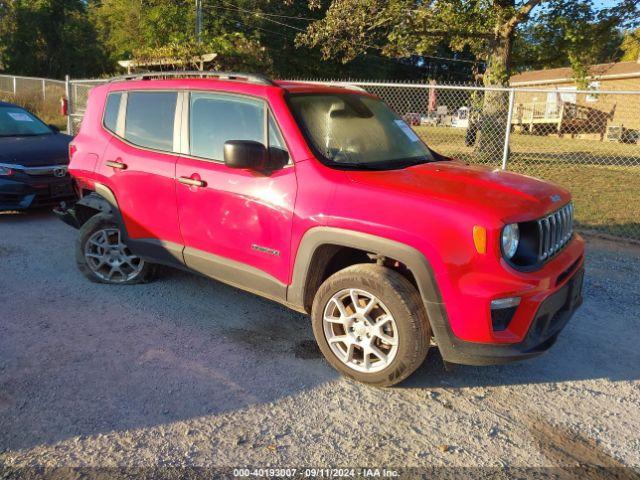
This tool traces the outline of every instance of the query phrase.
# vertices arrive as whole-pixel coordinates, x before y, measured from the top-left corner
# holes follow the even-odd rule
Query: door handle
[[[106,165],[113,168],[120,169],[127,169],[127,165],[123,163],[120,161],[116,161],[108,160],[107,162],[106,160]]]
[[[188,177],[180,177],[179,176],[178,181],[186,185],[198,187],[204,187],[206,186],[206,182],[201,180],[195,179]]]

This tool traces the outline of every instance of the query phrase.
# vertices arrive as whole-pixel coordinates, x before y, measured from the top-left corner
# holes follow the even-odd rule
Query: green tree
[[[263,70],[269,69],[271,64],[269,57],[256,35],[247,35],[230,26],[224,19],[228,17],[228,11],[221,15],[211,15],[206,5],[204,29],[201,43],[195,40],[195,9],[193,0],[94,0],[90,5],[90,16],[99,33],[99,37],[109,53],[111,68],[115,69],[117,60],[128,59],[146,60],[173,59],[181,61],[175,68],[184,68],[191,59],[204,53],[217,53],[215,68]]]
[[[618,28],[618,19],[610,16],[599,16],[591,4],[579,2],[580,3],[555,3],[544,9],[516,34],[514,45],[514,63],[517,70],[539,69],[572,66],[577,83],[583,87],[587,86],[588,67],[592,64],[616,61],[621,57],[620,45],[622,38]]]
[[[77,75],[93,75],[101,73],[104,68],[104,56],[95,31],[87,16],[86,5],[82,0],[9,0],[0,2],[0,11],[2,18],[0,25],[0,62],[6,71],[26,75],[60,78],[66,74]]]
[[[621,60],[624,61],[640,61],[640,29],[633,31],[629,31],[625,33],[620,47],[623,53]]]
[[[417,2],[413,0],[333,0],[323,19],[311,24],[305,33],[298,36],[299,45],[319,46],[326,58],[339,56],[346,62],[367,51],[376,50],[387,56],[406,57],[413,54],[428,55],[444,41],[455,51],[469,50],[477,57],[487,62],[483,80],[486,86],[507,86],[511,70],[511,54],[514,35],[517,27],[528,19],[530,12],[544,0],[531,0],[518,4],[513,0],[458,0]],[[504,120],[506,116],[506,98],[503,92],[491,91],[485,93],[477,153],[484,160],[488,160],[501,152],[504,139]],[[312,0],[309,7],[316,7]]]
[[[516,28],[528,19],[531,11],[545,0],[530,0],[518,5],[515,0],[436,1],[418,2],[411,0],[334,0],[327,10],[324,18],[311,24],[305,33],[298,35],[298,44],[320,47],[325,58],[340,57],[345,61],[349,61],[363,53],[377,50],[390,57],[406,57],[412,55],[429,55],[443,42],[447,43],[454,52],[468,49],[479,58],[485,60],[487,65],[484,81],[486,85],[506,85],[509,77],[512,41]],[[310,8],[316,7],[312,1]]]
[[[319,9],[310,11],[305,2],[284,2],[269,0],[247,0],[221,1],[204,0],[204,33],[214,37],[231,33],[240,33],[253,41],[258,41],[272,62],[270,73],[281,78],[310,77],[315,78],[406,78],[415,78],[421,68],[408,59],[401,60],[375,55],[363,55],[346,64],[338,60],[323,58],[319,48],[296,48],[295,41],[296,34],[301,33],[313,21],[321,19],[331,1],[323,0],[319,3]]]

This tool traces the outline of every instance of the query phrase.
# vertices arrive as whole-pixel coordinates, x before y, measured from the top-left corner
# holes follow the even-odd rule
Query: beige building
[[[618,138],[636,138],[640,129],[640,95],[604,94],[579,93],[571,68],[552,69],[523,72],[510,78],[510,86],[518,88],[532,88],[553,90],[549,92],[517,92],[515,99],[514,124],[522,129],[538,133],[557,133],[614,140]],[[590,68],[588,80],[588,90],[625,91],[640,91],[640,59],[636,62],[621,62],[595,65]]]

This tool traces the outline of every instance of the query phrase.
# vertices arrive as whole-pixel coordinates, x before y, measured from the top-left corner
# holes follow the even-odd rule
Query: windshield
[[[54,133],[49,127],[36,117],[22,108],[14,107],[0,106],[0,137],[13,136],[27,136],[46,135]]]
[[[380,100],[362,95],[344,93],[346,94],[299,94],[289,96],[289,102],[292,110],[309,141],[325,163],[334,166],[346,166],[377,169],[401,168],[434,160],[432,153],[410,127]]]

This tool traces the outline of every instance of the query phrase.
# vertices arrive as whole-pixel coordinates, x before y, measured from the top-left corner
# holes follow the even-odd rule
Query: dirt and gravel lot
[[[640,248],[596,239],[589,240],[585,302],[549,353],[529,362],[497,367],[460,367],[446,373],[436,349],[412,378],[393,389],[372,389],[340,377],[317,355],[308,319],[268,301],[197,276],[167,269],[155,284],[117,287],[89,283],[75,268],[73,253],[76,232],[44,212],[0,216],[0,465],[11,466],[376,466],[485,466],[490,467],[603,465],[640,467]]]

